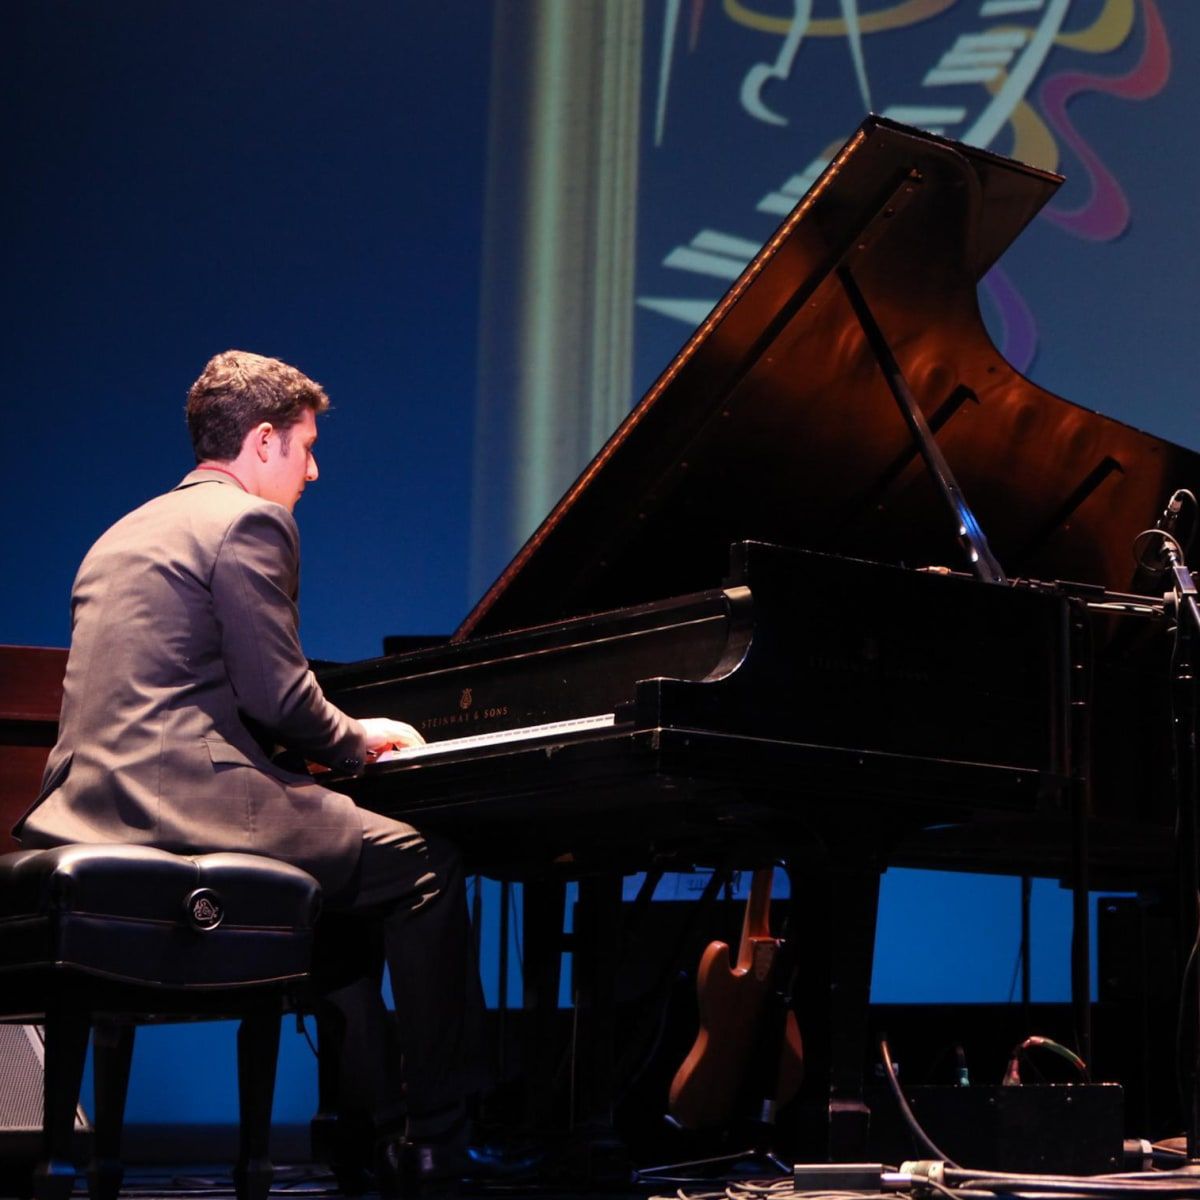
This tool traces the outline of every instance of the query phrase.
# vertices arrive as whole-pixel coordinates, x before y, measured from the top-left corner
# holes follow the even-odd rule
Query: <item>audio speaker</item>
[[[33,1025],[0,1025],[0,1195],[11,1195],[14,1184],[19,1190],[39,1156],[43,1108],[43,1078],[44,1046],[40,1027]],[[83,1108],[77,1107],[74,1150],[77,1161],[86,1155],[90,1127]]]

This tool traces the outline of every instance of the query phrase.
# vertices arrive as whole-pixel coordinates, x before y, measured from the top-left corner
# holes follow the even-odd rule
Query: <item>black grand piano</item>
[[[1165,713],[1168,673],[1162,601],[1136,570],[1130,547],[1176,487],[1200,488],[1200,456],[1050,395],[1011,369],[984,332],[975,285],[1059,186],[1057,176],[874,117],[867,119],[445,645],[325,670],[321,681],[334,702],[355,715],[393,714],[418,726],[430,747],[336,783],[364,805],[453,835],[476,871],[529,882],[528,912],[543,904],[553,927],[552,884],[574,876],[603,912],[625,871],[676,866],[787,863],[805,920],[796,932],[806,980],[796,998],[807,1049],[810,1096],[828,1116],[829,1154],[852,1159],[862,1146],[861,1078],[879,873],[889,861],[1049,875],[1072,881],[1083,901],[1091,878],[1133,887],[1168,870],[1172,792]],[[592,986],[601,1002],[615,949],[609,921],[598,919]],[[612,1090],[604,1052],[594,1066],[593,1107],[600,1118]]]

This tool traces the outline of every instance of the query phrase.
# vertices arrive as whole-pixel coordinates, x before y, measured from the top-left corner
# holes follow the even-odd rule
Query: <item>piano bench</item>
[[[274,1171],[267,1155],[281,1016],[295,988],[308,979],[320,891],[315,879],[294,866],[250,854],[216,853],[187,857],[141,846],[102,844],[16,852],[0,857],[0,1023],[45,1023],[45,1054],[40,1158],[33,1174],[32,1193],[39,1200],[68,1200],[75,1178],[71,1144],[89,1034],[94,1030],[95,1113],[88,1181],[91,1200],[116,1200],[121,1184],[120,1142],[135,1026],[149,1022],[238,1018],[240,1144],[234,1179],[237,1200],[265,1200]]]

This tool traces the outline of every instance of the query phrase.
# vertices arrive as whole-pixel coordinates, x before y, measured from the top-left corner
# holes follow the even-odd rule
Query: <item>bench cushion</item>
[[[145,847],[103,844],[66,846],[0,855],[0,986],[6,974],[52,969],[82,972],[124,982],[167,988],[224,988],[301,979],[309,969],[313,928],[321,896],[315,879],[297,867],[268,858],[232,852],[185,856]]]

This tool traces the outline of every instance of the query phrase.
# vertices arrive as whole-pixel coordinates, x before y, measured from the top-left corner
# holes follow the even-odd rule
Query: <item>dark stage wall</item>
[[[1199,7],[1189,0],[862,0],[857,5],[781,0],[480,0],[164,4],[151,0],[93,4],[14,0],[0,8],[3,59],[5,304],[0,485],[5,490],[0,642],[66,645],[70,578],[87,545],[115,517],[178,480],[191,463],[181,412],[187,387],[211,353],[234,345],[287,358],[322,382],[335,402],[317,448],[322,477],[297,510],[304,542],[303,635],[310,656],[349,660],[377,654],[384,633],[447,633],[869,108],[1065,172],[1069,182],[980,291],[990,329],[1013,363],[1059,394],[1190,446],[1200,445],[1193,393],[1200,357],[1194,319]],[[892,1000],[1006,999],[1017,945],[1018,883],[891,872],[885,881],[876,997]],[[196,1062],[221,1057],[221,1036],[195,1029],[147,1033],[136,1067],[130,1121],[229,1119],[231,1058],[192,1077]],[[1034,997],[1066,996],[1066,900],[1052,884],[1037,885]],[[301,1121],[312,1111],[312,1066],[295,1037],[278,1093],[280,1118]],[[914,945],[936,946],[919,977],[911,971]]]

